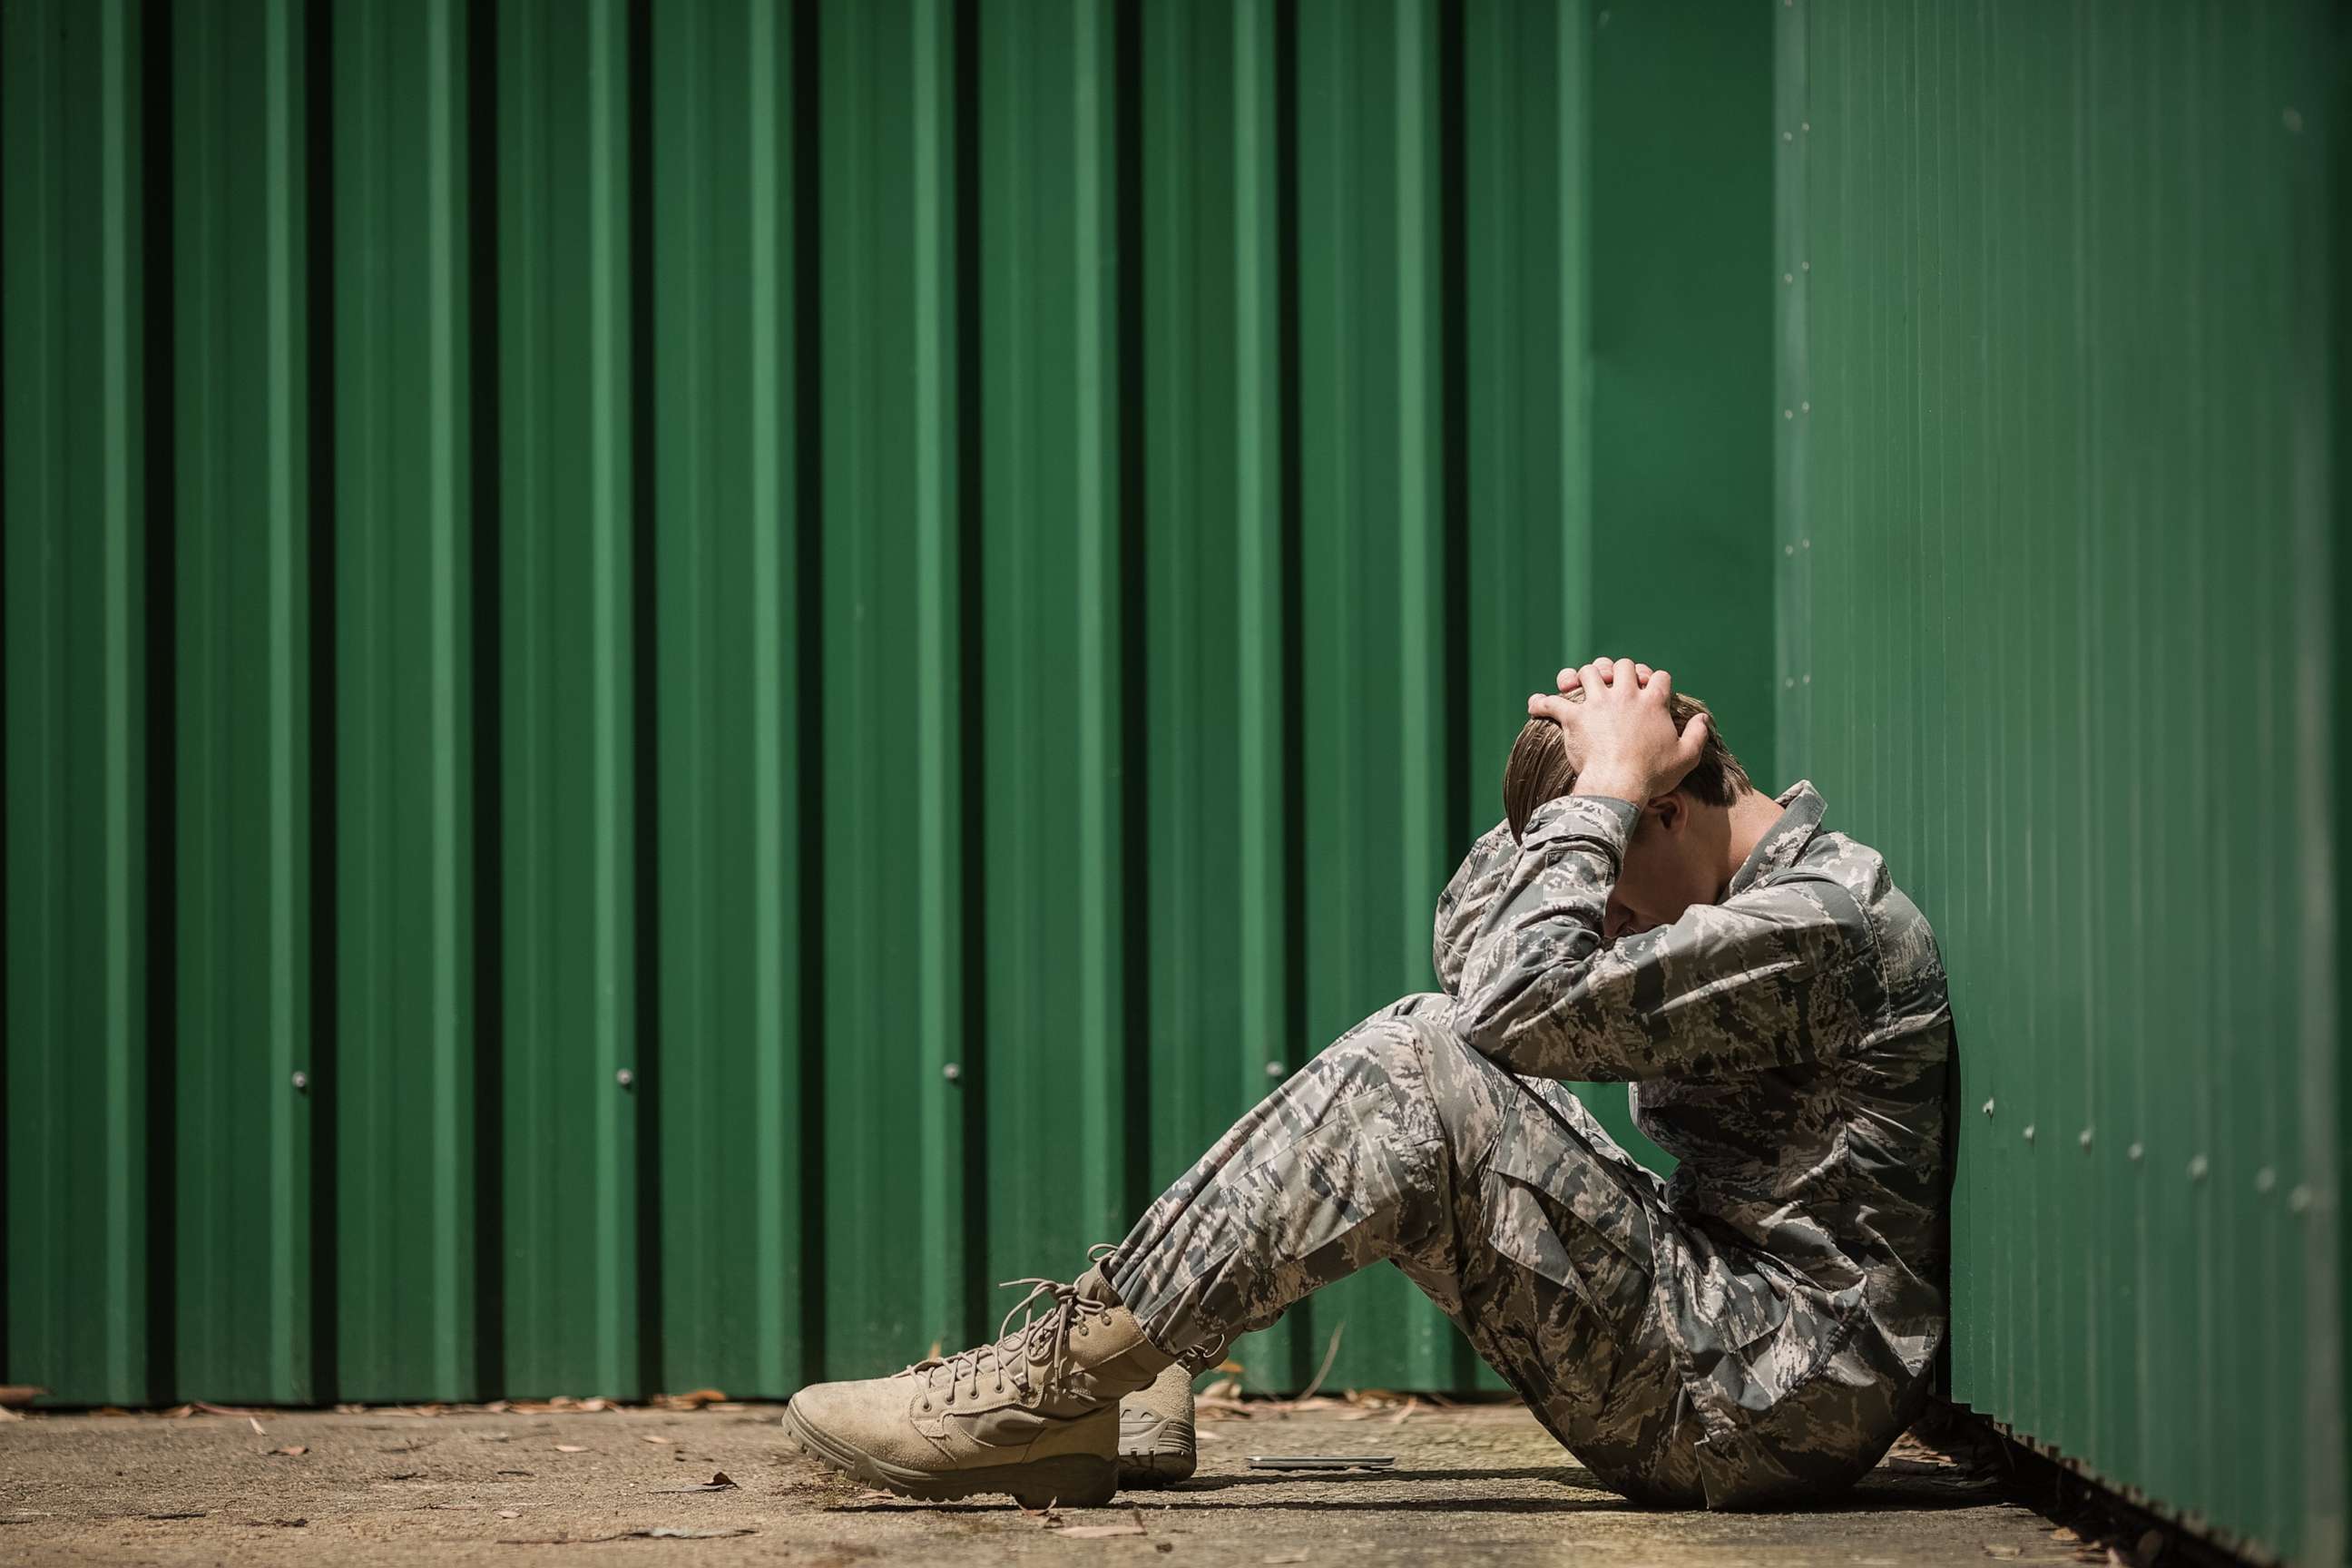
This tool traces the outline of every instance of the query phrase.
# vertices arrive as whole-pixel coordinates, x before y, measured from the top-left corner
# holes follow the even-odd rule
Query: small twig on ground
[[[1335,1326],[1327,1346],[1326,1353],[1318,1371],[1305,1389],[1289,1403],[1295,1406],[1304,1404],[1315,1396],[1333,1365],[1345,1327],[1345,1320],[1341,1320]]]

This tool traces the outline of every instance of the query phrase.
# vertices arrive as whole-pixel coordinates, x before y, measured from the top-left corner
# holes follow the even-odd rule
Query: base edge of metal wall
[[[2054,1506],[2036,1507],[2051,1518],[2069,1504],[2064,1493],[2068,1482],[2118,1518],[2135,1520],[2172,1538],[2167,1546],[2189,1548],[2186,1553],[2168,1549],[2165,1563],[2186,1563],[2202,1568],[2250,1563],[2256,1568],[2290,1568],[2286,1559],[2259,1539],[2241,1535],[2213,1523],[2199,1510],[2181,1509],[2102,1472],[2091,1464],[2001,1418],[1957,1401],[1938,1397],[1938,1403],[1957,1425],[1979,1431],[2011,1455],[2020,1491],[2032,1497],[2050,1496]]]

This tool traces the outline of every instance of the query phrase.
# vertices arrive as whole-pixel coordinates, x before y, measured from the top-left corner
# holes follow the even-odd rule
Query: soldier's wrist
[[[1647,799],[1647,794],[1643,781],[1628,769],[1606,764],[1596,764],[1580,772],[1571,793],[1578,795],[1606,797],[1628,802],[1639,806]]]

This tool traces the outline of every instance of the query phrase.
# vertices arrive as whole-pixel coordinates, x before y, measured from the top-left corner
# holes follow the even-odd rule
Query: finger
[[[1662,703],[1668,700],[1672,693],[1672,679],[1669,672],[1660,669],[1648,678],[1645,689]]]
[[[1704,715],[1694,715],[1683,731],[1677,749],[1676,761],[1685,773],[1696,765],[1704,754],[1708,731],[1707,721]]]
[[[1629,658],[1616,660],[1612,677],[1612,684],[1621,687],[1630,692],[1637,689],[1638,683],[1633,663]]]
[[[1604,689],[1609,682],[1612,667],[1606,659],[1595,659],[1580,668],[1581,683],[1588,691]]]
[[[1646,687],[1655,673],[1652,668],[1637,661],[1635,665],[1635,672],[1640,681]]]
[[[1528,711],[1531,718],[1548,719],[1564,724],[1572,711],[1570,697],[1541,693],[1535,693],[1528,696]]]
[[[1565,692],[1578,689],[1581,683],[1580,671],[1572,667],[1559,669],[1556,679],[1556,682],[1559,691]]]

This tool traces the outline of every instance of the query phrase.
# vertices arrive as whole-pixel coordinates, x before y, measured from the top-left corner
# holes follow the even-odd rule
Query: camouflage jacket
[[[1946,1091],[1952,1037],[1945,979],[1930,928],[1875,852],[1822,825],[1822,797],[1802,782],[1778,798],[1785,808],[1714,904],[1692,907],[1675,923],[1604,943],[1603,913],[1638,813],[1625,801],[1570,795],[1537,809],[1518,847],[1502,825],[1480,837],[1438,905],[1434,961],[1471,1047],[1517,1074],[1560,1079],[1631,1080],[1636,1124],[1680,1163],[1666,1184],[1647,1178],[1675,1220],[1654,1267],[1654,1300],[1695,1407],[1711,1433],[1748,1429],[1785,1403],[1809,1405],[1811,1423],[1904,1419],[1944,1334]]]

